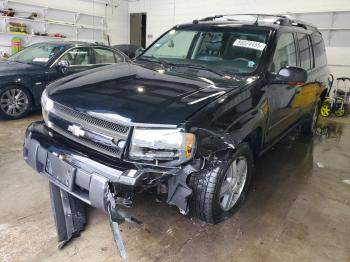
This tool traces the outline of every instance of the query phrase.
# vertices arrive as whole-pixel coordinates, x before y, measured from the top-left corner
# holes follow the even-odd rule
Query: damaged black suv
[[[211,17],[176,26],[164,34],[132,62],[102,67],[66,77],[49,85],[42,96],[42,108],[44,121],[32,123],[27,129],[24,147],[24,158],[30,166],[49,179],[55,213],[61,207],[77,209],[78,203],[84,202],[109,213],[112,219],[120,221],[131,218],[119,208],[132,205],[134,194],[147,190],[152,190],[168,203],[176,206],[182,214],[190,214],[210,223],[217,223],[231,216],[244,200],[254,173],[254,160],[295,127],[300,126],[304,133],[311,134],[317,118],[320,102],[326,94],[328,71],[324,44],[320,33],[316,27],[282,16],[253,15],[248,19],[239,19],[234,15]],[[74,225],[62,235],[61,239],[71,237],[75,230]],[[82,213],[76,212],[75,220],[84,221]],[[62,220],[56,218],[58,228]]]

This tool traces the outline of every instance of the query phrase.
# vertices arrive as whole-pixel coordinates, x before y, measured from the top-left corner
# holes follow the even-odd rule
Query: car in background
[[[40,101],[41,95],[47,84],[64,76],[81,72],[90,69],[106,65],[128,61],[128,57],[121,52],[107,46],[82,42],[74,42],[60,41],[58,42],[50,42],[33,44],[12,56],[6,61],[0,62],[0,116],[10,119],[18,119],[24,117],[32,110],[40,106]]]
[[[119,50],[129,57],[131,59],[135,58],[136,56],[137,50],[143,50],[143,48],[141,46],[129,44],[120,44],[122,45],[117,45],[111,46],[114,48]]]

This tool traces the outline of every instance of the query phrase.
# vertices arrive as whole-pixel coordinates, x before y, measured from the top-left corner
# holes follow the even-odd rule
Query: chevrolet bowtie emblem
[[[69,125],[68,127],[68,131],[70,131],[74,136],[79,137],[83,137],[85,135],[85,131],[79,126],[75,125]]]

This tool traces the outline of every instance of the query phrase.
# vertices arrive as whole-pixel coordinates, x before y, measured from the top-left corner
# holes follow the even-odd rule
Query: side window
[[[298,36],[299,48],[301,64],[301,68],[307,70],[313,67],[312,59],[312,55],[310,45],[308,36],[306,34],[302,34],[298,33],[297,36]]]
[[[324,42],[321,35],[318,33],[314,33],[312,34],[313,44],[313,48],[314,52],[315,62],[316,67],[321,67],[326,65],[327,63],[326,53],[325,46]]]
[[[67,61],[73,66],[80,66],[91,64],[91,58],[89,50],[89,48],[85,47],[78,47],[80,48],[75,48],[70,50],[66,53],[65,53],[61,59],[62,62],[62,60]]]
[[[95,59],[95,63],[98,64],[108,64],[121,62],[124,60],[122,56],[117,53],[115,53],[111,50],[103,48],[94,48]]]
[[[285,33],[280,36],[278,40],[275,52],[273,57],[273,61],[271,71],[273,72],[277,72],[282,68],[288,66],[296,66],[297,61],[296,54],[296,48],[294,40],[293,34],[289,33]]]

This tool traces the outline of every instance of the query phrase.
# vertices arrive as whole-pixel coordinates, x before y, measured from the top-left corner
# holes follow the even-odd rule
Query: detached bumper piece
[[[59,246],[60,249],[64,247],[72,238],[80,236],[80,232],[83,231],[86,224],[86,217],[84,207],[84,203],[78,199],[74,197],[54,184],[50,182],[49,186],[50,190],[50,197],[52,209],[57,231],[58,241],[61,242]]]
[[[25,139],[23,152],[24,160],[35,170],[49,180],[50,197],[53,214],[56,226],[59,244],[59,249],[63,248],[72,238],[79,237],[87,222],[84,206],[87,204],[103,210],[108,214],[114,239],[119,250],[120,255],[124,261],[128,260],[119,229],[119,224],[126,222],[141,224],[141,222],[132,217],[121,209],[121,207],[130,207],[131,203],[130,199],[118,197],[118,188],[122,186],[132,189],[141,175],[137,170],[129,169],[126,168],[121,170],[103,165],[86,157],[77,150],[63,146],[42,123],[34,123],[28,128]]]

